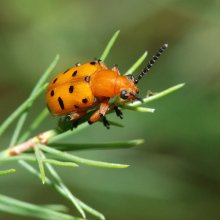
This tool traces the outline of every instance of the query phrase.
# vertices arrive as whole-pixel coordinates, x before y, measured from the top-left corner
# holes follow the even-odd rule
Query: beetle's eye
[[[128,99],[128,94],[126,90],[121,90],[120,97],[123,99]]]
[[[134,79],[133,75],[129,74],[131,75],[127,75],[127,79],[128,79],[132,81],[134,81]]]

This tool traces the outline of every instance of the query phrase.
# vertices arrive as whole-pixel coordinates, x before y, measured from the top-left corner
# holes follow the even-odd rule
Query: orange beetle
[[[151,59],[148,64],[135,79],[132,75],[122,76],[116,66],[109,70],[101,60],[97,60],[81,65],[76,63],[76,67],[71,68],[61,73],[51,81],[48,87],[46,98],[47,105],[51,113],[58,116],[65,115],[69,115],[71,120],[82,118],[91,108],[99,107],[91,116],[88,121],[90,124],[99,120],[103,116],[103,122],[106,127],[109,128],[109,124],[105,117],[106,113],[113,107],[120,118],[122,118],[122,113],[117,106],[110,106],[109,102],[110,98],[117,96],[127,101],[138,100],[143,101],[138,95],[139,91],[137,87],[137,84],[142,77],[147,74],[147,73],[159,57],[168,46],[167,44],[164,44]]]

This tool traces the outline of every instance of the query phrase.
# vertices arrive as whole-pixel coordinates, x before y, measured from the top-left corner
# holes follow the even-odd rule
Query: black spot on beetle
[[[57,79],[56,77],[53,81],[54,85],[56,83]]]
[[[81,65],[80,63],[76,63],[75,66],[77,67]]]
[[[63,111],[64,109],[64,105],[63,101],[61,97],[59,97],[58,100],[60,106]]]
[[[89,101],[87,100],[89,99],[86,98],[82,99],[83,104],[84,103],[87,103]]]
[[[80,108],[78,105],[74,105],[75,108],[78,109]]]
[[[90,82],[90,76],[87,76],[84,78],[86,82]]]
[[[96,63],[97,62],[93,61],[89,63],[92,65],[96,65]]]
[[[73,72],[72,75],[74,78],[77,74],[77,70]]]
[[[54,90],[52,90],[50,94],[52,96],[54,96]]]
[[[72,93],[74,89],[75,88],[71,85],[69,88],[69,93]]]
[[[70,68],[69,68],[62,73],[64,74],[70,70]]]

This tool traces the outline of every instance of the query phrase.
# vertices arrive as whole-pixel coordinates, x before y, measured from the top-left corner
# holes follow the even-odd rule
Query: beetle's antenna
[[[164,44],[155,54],[149,62],[148,64],[137,77],[134,81],[135,84],[137,84],[143,76],[147,74],[151,68],[158,59],[160,56],[165,50],[168,46],[168,44]]]

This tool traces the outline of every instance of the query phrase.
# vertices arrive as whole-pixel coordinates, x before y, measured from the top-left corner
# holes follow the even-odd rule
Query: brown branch
[[[7,154],[10,156],[15,156],[20,154],[35,147],[36,145],[41,144],[47,144],[48,140],[57,134],[54,130],[51,130],[41,133],[34,137],[22,143],[15,146],[10,146],[7,151]]]

